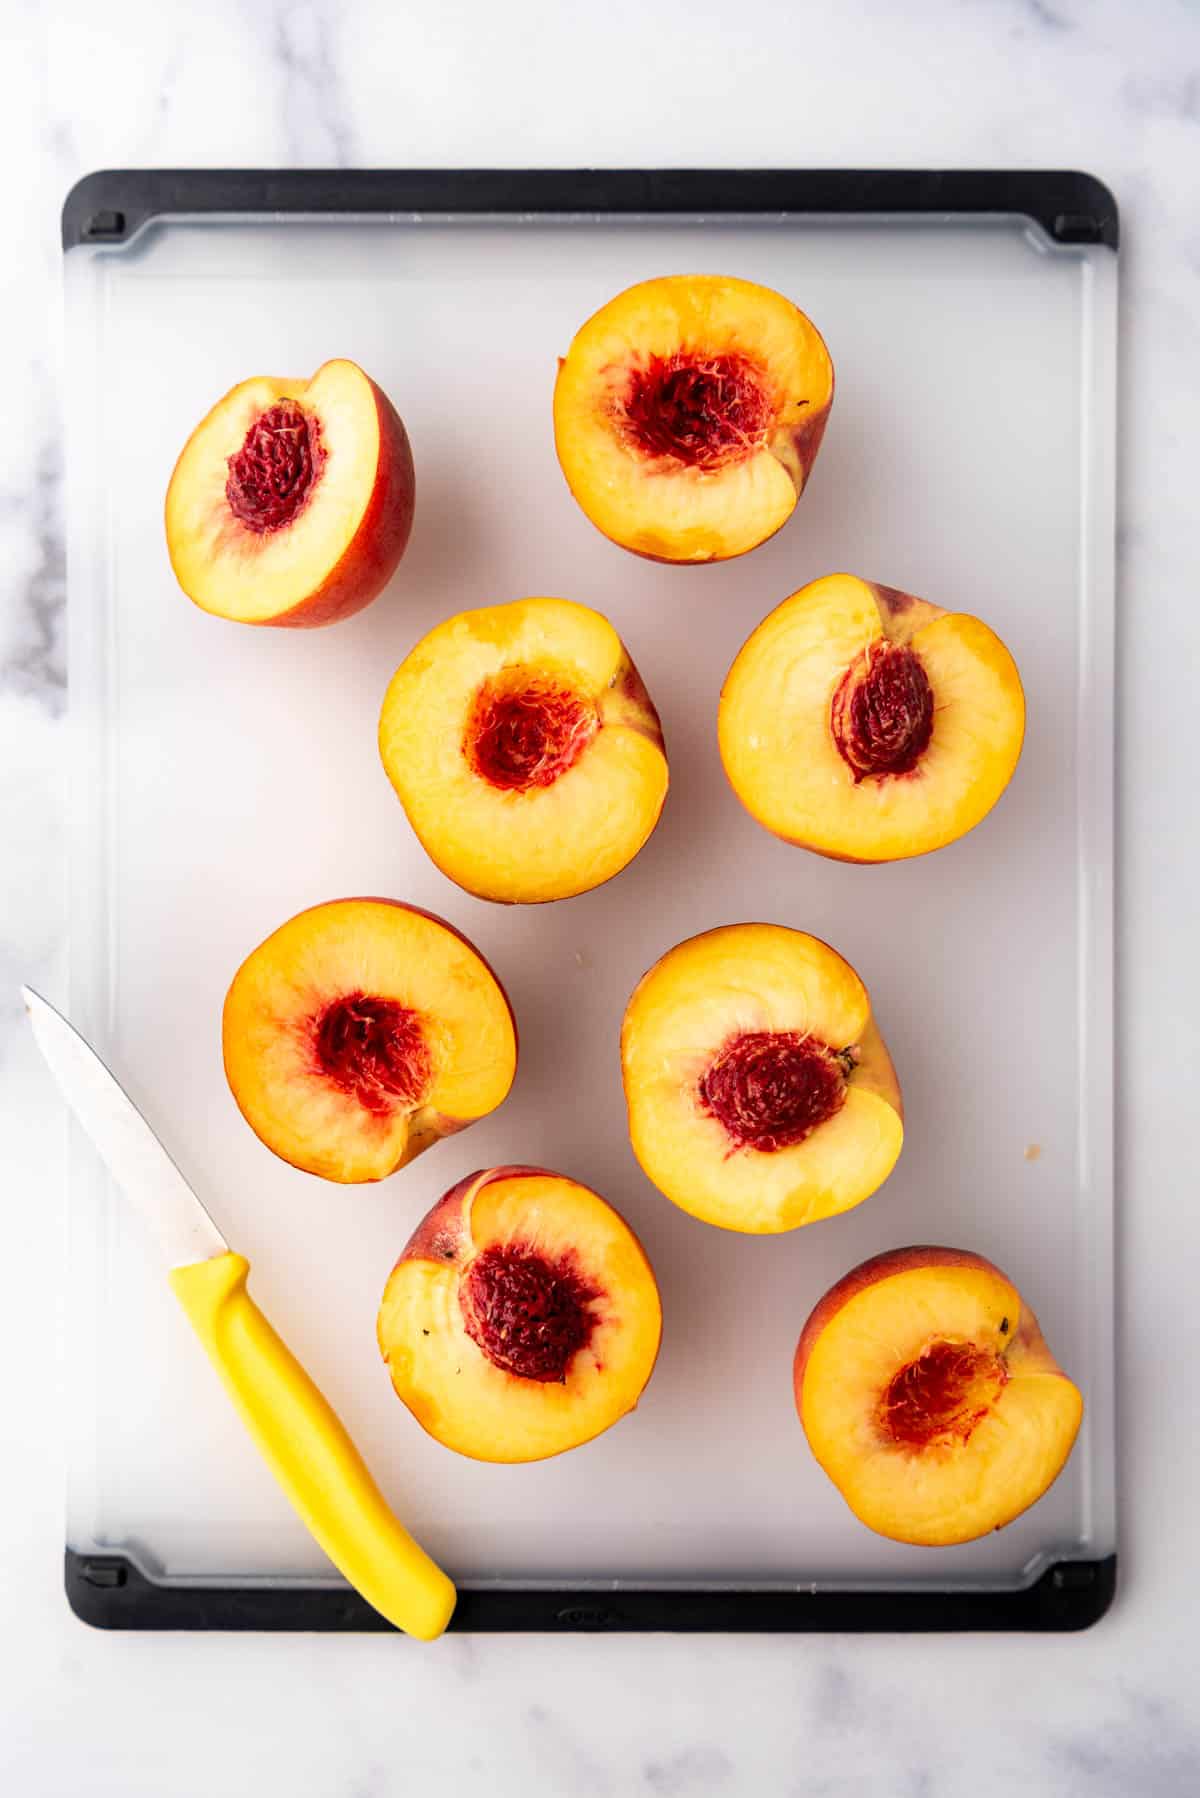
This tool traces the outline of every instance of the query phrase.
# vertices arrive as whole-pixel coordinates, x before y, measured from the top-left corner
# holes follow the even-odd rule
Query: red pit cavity
[[[839,752],[853,773],[856,784],[866,777],[909,775],[916,767],[931,740],[934,708],[932,688],[919,656],[908,646],[884,643],[864,649],[845,673],[834,695],[831,710],[831,730]]]
[[[464,752],[474,771],[493,786],[506,791],[525,791],[550,785],[573,766],[597,729],[596,711],[569,688],[549,679],[516,671],[485,682],[478,689],[464,735]]]
[[[322,1014],[316,1026],[315,1053],[320,1072],[342,1090],[356,1098],[365,1109],[380,1116],[422,1102],[432,1082],[432,1063],[419,1014],[390,999],[357,993],[333,1002]]]
[[[484,1248],[471,1264],[460,1291],[465,1329],[494,1366],[519,1377],[545,1383],[564,1383],[572,1359],[590,1340],[597,1321],[590,1307],[601,1291],[586,1280],[568,1259],[550,1260],[526,1245],[494,1244]]]
[[[226,499],[233,513],[244,526],[256,534],[266,534],[291,524],[307,503],[325,460],[318,420],[293,400],[284,398],[261,414],[249,429],[240,450],[227,461]]]
[[[770,1152],[798,1143],[839,1110],[844,1102],[846,1075],[854,1060],[847,1051],[840,1056],[811,1037],[795,1032],[744,1032],[728,1042],[702,1076],[699,1089],[702,1106],[719,1121],[735,1146]]]
[[[921,1449],[935,1443],[965,1443],[1006,1384],[1009,1373],[1000,1357],[969,1344],[942,1340],[931,1343],[918,1358],[901,1369],[889,1383],[880,1405],[880,1421],[884,1432],[893,1442]]]
[[[763,374],[750,359],[737,354],[708,356],[679,352],[669,357],[652,357],[632,372],[622,415],[627,434],[640,451],[650,457],[665,457],[708,472],[749,455],[764,442],[773,411]]]

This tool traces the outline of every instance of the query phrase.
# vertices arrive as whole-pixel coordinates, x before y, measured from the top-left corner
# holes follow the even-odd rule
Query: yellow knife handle
[[[367,1602],[401,1630],[427,1641],[440,1635],[449,1622],[457,1597],[454,1585],[395,1518],[337,1415],[245,1290],[250,1264],[239,1254],[229,1253],[173,1269],[170,1284],[229,1392],[254,1441],[293,1506],[325,1553]]]

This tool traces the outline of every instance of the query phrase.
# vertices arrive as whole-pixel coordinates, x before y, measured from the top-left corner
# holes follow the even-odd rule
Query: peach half
[[[628,1003],[621,1034],[622,1065],[632,1147],[646,1175],[676,1206],[707,1222],[745,1233],[780,1233],[848,1210],[869,1197],[889,1175],[901,1150],[903,1131],[900,1089],[886,1048],[872,1016],[868,991],[850,965],[823,941],[794,929],[762,923],[719,927],[685,941],[666,953],[642,979]]]
[[[397,1394],[427,1432],[448,1447],[478,1460],[513,1463],[547,1458],[592,1439],[635,1407],[655,1365],[661,1334],[661,1307],[654,1274],[637,1238],[620,1216],[591,1189],[539,1167],[505,1166],[475,1173],[454,1186],[427,1215],[410,1240],[388,1279],[378,1319],[378,1341]]]
[[[1006,1276],[982,1256],[967,1251],[925,1246],[893,1250],[865,1262],[841,1279],[816,1305],[800,1336],[794,1363],[794,1392],[800,1419],[815,1457],[859,1519],[882,1536],[913,1544],[939,1546],[970,1541],[1011,1521],[1040,1498],[1060,1473],[1075,1441],[1083,1410],[1081,1394],[1052,1358],[1035,1317]]]
[[[446,923],[414,907],[383,899],[357,898],[319,904],[286,922],[253,951],[235,975],[223,1007],[223,1052],[227,1080],[243,1116],[268,1149],[303,1170],[343,1184],[379,1180],[407,1163],[429,1146],[493,1111],[506,1097],[516,1070],[517,1035],[507,998],[488,964],[466,938]]]
[[[656,824],[667,792],[668,769],[659,717],[615,629],[597,612],[561,598],[531,598],[457,614],[436,627],[411,652],[388,685],[378,729],[383,765],[421,842],[441,871],[478,897],[505,902],[539,902],[563,898],[591,889],[617,874],[640,851]]]
[[[166,535],[172,567],[183,591],[203,610],[237,622],[289,626],[324,626],[362,609],[382,591],[401,559],[411,531],[415,491],[413,461],[405,428],[389,399],[359,367],[346,359],[326,362],[309,381],[261,376],[242,382],[222,398],[191,435],[176,464],[166,498]]]
[[[605,305],[580,328],[560,366],[553,399],[557,456],[569,487],[591,522],[614,542],[649,558],[675,563],[699,563],[731,558],[753,549],[787,522],[812,470],[832,404],[835,372],[825,343],[807,316],[779,293],[749,281],[712,275],[661,277],[632,286]]]
[[[723,685],[719,711],[719,747],[726,774],[742,804],[758,822],[780,837],[835,859],[879,863],[924,854],[963,836],[991,810],[1009,783],[1021,753],[1025,719],[1024,696],[1015,663],[1001,640],[982,621],[846,573],[817,579],[788,598],[757,627],[738,654]]]

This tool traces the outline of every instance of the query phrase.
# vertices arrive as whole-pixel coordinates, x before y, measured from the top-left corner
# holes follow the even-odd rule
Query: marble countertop
[[[0,1493],[0,1788],[18,1798],[311,1792],[325,1798],[550,1793],[567,1798],[768,1794],[942,1798],[1018,1791],[1058,1798],[1181,1798],[1200,1789],[1200,1734],[1192,1614],[1200,1569],[1193,1371],[1200,1339],[1194,1290],[1200,1233],[1188,1155],[1196,1043],[1186,996],[1195,973],[1194,769],[1200,764],[1200,715],[1186,675],[1200,660],[1200,613],[1192,590],[1200,358],[1200,15],[1183,0],[910,0],[910,5],[615,0],[591,13],[552,1],[217,0],[203,12],[171,0],[15,4],[6,8],[0,141],[11,174],[0,314],[7,350],[0,489],[0,1119],[8,1276],[0,1318],[8,1447]],[[452,1638],[420,1650],[388,1639],[103,1635],[75,1622],[61,1594],[63,1460],[55,1269],[61,1250],[64,1131],[61,1110],[19,1017],[19,980],[61,986],[65,704],[57,216],[63,193],[87,169],[107,165],[581,165],[1077,166],[1105,178],[1122,204],[1119,680],[1119,1033],[1121,1591],[1107,1619],[1080,1638]]]

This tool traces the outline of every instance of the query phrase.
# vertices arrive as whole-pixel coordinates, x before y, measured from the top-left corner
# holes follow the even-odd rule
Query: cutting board
[[[251,1258],[255,1295],[340,1411],[401,1517],[471,1590],[721,1593],[1019,1594],[1062,1563],[1092,1565],[1114,1553],[1111,821],[1115,258],[1111,243],[1013,209],[844,209],[809,204],[802,175],[742,206],[639,207],[614,177],[611,204],[547,209],[503,176],[489,206],[446,176],[441,206],[379,208],[378,192],[258,185],[226,197],[216,175],[159,189],[159,205],[80,209],[67,259],[73,852],[70,1011],[128,1086],[226,1233]],[[640,973],[678,939],[742,918],[791,924],[830,940],[864,975],[905,1088],[906,1147],[885,1188],[847,1217],[778,1238],[735,1237],[685,1217],[648,1185],[627,1143],[617,1050],[621,1012]],[[934,857],[876,868],[833,864],[772,839],[733,799],[716,754],[716,696],[736,649],[768,610],[810,578],[844,568],[984,617],[1012,648],[1028,694],[1028,738],[1012,788],[981,828]],[[453,887],[417,844],[379,764],[374,733],[387,678],[419,637],[450,612],[531,594],[567,595],[610,616],[662,713],[673,783],[661,824],[639,859],[602,890],[548,907],[498,908]],[[542,1464],[500,1468],[458,1458],[427,1437],[393,1396],[374,1338],[385,1277],[418,1218],[462,1174],[500,1162],[544,1163],[593,1185],[630,1218],[658,1271],[666,1316],[661,1361],[636,1414],[587,1447]],[[792,1406],[791,1358],[799,1328],[821,1292],[864,1256],[920,1240],[970,1247],[997,1261],[1031,1303],[1087,1404],[1082,1436],[1064,1473],[1044,1499],[998,1535],[934,1552],[888,1542],[860,1527],[810,1456]],[[735,273],[789,293],[819,324],[838,370],[826,445],[791,524],[750,557],[702,569],[664,568],[619,552],[571,501],[555,462],[550,406],[556,360],[585,316],[631,281],[689,269]],[[520,1022],[521,1062],[510,1100],[379,1186],[339,1189],[276,1161],[241,1121],[222,1074],[219,1016],[229,979],[250,948],[304,905],[362,892],[427,906],[466,933],[499,971]],[[254,1456],[141,1238],[85,1144],[74,1142],[70,1172],[68,1545],[75,1557],[113,1556],[160,1589],[327,1590],[336,1578]],[[391,394],[409,429],[417,465],[417,525],[398,575],[370,610],[327,631],[253,631],[201,614],[174,585],[161,526],[165,483],[189,429],[230,385],[253,373],[309,375],[331,355],[355,359]]]

